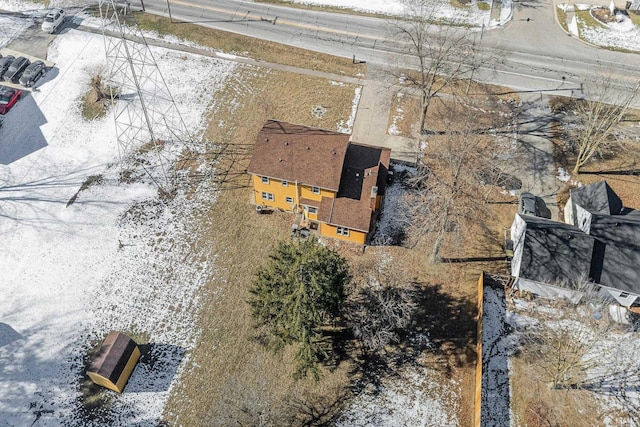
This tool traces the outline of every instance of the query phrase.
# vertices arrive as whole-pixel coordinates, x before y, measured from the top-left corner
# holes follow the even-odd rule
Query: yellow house
[[[248,171],[252,175],[253,199],[257,205],[296,213],[301,216],[301,226],[317,231],[321,236],[330,237],[365,244],[375,224],[376,215],[382,205],[390,159],[390,149],[353,143],[348,140],[350,135],[277,121],[269,120],[259,133]]]

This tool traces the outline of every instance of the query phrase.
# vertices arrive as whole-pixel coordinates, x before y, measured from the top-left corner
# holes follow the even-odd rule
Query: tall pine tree
[[[322,344],[320,328],[339,313],[341,306],[345,299],[345,289],[351,279],[346,260],[335,251],[320,245],[315,238],[300,242],[282,241],[276,247],[266,267],[259,271],[251,291],[252,296],[250,302],[257,327],[263,327],[267,330],[272,348],[279,349],[288,344],[297,343],[299,347],[296,356],[298,363],[297,376],[302,377],[312,374],[315,379],[319,379],[318,363],[329,355]]]

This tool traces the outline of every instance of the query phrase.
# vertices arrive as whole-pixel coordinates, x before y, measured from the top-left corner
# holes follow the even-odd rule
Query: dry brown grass
[[[581,390],[559,390],[553,389],[543,382],[540,376],[539,368],[529,364],[521,358],[512,357],[510,374],[511,382],[511,406],[514,415],[521,425],[559,427],[587,427],[603,425],[602,420],[603,416],[592,392]]]
[[[169,19],[154,15],[143,13],[135,13],[136,21],[141,29],[155,31],[162,35],[172,34],[180,38],[187,40],[225,52],[273,63],[286,65],[355,77],[363,75],[366,67],[362,64],[353,64],[352,60],[329,55],[325,55],[294,47],[232,33],[207,28],[193,24],[185,23],[171,23]]]
[[[593,161],[585,167],[583,167],[581,173],[575,178],[585,184],[605,180],[621,198],[625,206],[633,208],[640,209],[640,142],[626,139],[611,147],[603,158]],[[626,175],[630,172],[634,172],[636,175]],[[615,172],[623,172],[619,175]]]
[[[170,424],[193,425],[229,425],[235,418],[251,425],[258,410],[276,425],[292,425],[315,419],[317,423],[337,414],[347,400],[349,387],[358,379],[353,374],[357,357],[349,355],[334,368],[325,369],[321,382],[293,381],[293,352],[289,349],[279,354],[270,353],[254,340],[250,308],[246,303],[255,272],[264,262],[274,244],[280,239],[287,238],[292,219],[288,214],[257,215],[249,202],[249,177],[243,173],[248,164],[251,146],[265,120],[271,118],[331,129],[350,114],[354,85],[336,86],[325,80],[252,67],[239,67],[235,78],[215,98],[207,136],[213,141],[231,143],[243,148],[236,155],[219,157],[216,169],[232,171],[221,185],[217,202],[201,215],[201,227],[194,231],[197,249],[205,249],[217,270],[200,295],[202,306],[197,325],[202,332],[181,380],[174,389],[165,412],[165,418]],[[412,249],[397,247],[371,247],[363,254],[361,248],[329,241],[348,257],[353,266],[369,262],[381,252],[389,254],[410,280],[437,297],[428,302],[440,333],[438,354],[424,356],[422,362],[460,383],[461,393],[457,415],[461,425],[470,425],[473,418],[475,348],[476,282],[480,270],[496,271],[503,269],[503,264],[494,262],[430,265],[426,260],[428,242]],[[512,212],[502,205],[483,207],[482,216],[500,219],[483,229],[469,229],[480,234],[463,236],[472,243],[465,249],[456,249],[458,254],[499,253],[502,227]],[[328,110],[322,118],[312,115],[313,105],[324,105]]]
[[[388,123],[387,128],[388,130],[395,122],[395,126],[398,132],[397,135],[407,137],[417,137],[417,125],[415,119],[419,113],[419,101],[417,97],[411,95],[406,91],[401,90],[393,94],[391,103]]]
[[[562,210],[568,198],[568,190],[576,186],[575,182],[586,184],[606,180],[623,201],[625,206],[640,209],[640,141],[624,136],[625,129],[634,127],[640,116],[640,111],[632,109],[627,112],[619,128],[622,132],[618,140],[612,141],[596,156],[586,165],[581,168],[581,173],[571,177],[574,183],[568,182],[558,194],[558,202]],[[562,126],[555,126],[553,139],[555,168],[560,167],[569,172],[573,169],[576,158],[575,154],[569,151],[565,142]],[[572,109],[572,102],[569,98],[555,97],[550,100],[550,106],[560,111]]]
[[[294,364],[291,351],[273,354],[254,341],[250,307],[246,303],[255,272],[265,261],[273,245],[280,239],[288,238],[288,231],[293,220],[288,214],[258,215],[249,203],[250,192],[248,175],[242,173],[248,165],[249,155],[223,156],[216,165],[217,169],[231,171],[226,182],[222,183],[218,201],[202,214],[198,245],[206,249],[216,268],[216,274],[202,291],[202,307],[198,323],[203,332],[192,355],[191,363],[167,406],[165,417],[171,424],[196,425],[229,425],[232,419],[243,419],[251,425],[250,415],[263,410],[275,425],[295,422],[287,415],[324,410],[338,404],[349,382],[349,363],[343,363],[332,371],[326,370],[322,381],[317,384],[310,380],[293,381]],[[270,118],[333,129],[350,114],[355,87],[331,85],[329,81],[274,71],[245,67],[236,73],[236,77],[216,98],[207,135],[212,141],[230,142],[242,147],[253,144],[264,121]],[[327,113],[320,120],[311,114],[312,105],[326,105]]]

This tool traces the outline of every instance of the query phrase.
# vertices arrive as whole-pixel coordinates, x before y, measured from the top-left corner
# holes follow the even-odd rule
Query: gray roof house
[[[517,214],[510,230],[514,248],[511,270],[514,281],[514,288],[528,291],[547,298],[563,298],[577,303],[582,297],[585,283],[591,283],[594,289],[604,298],[616,300],[622,307],[640,306],[640,217],[634,211],[624,210],[621,200],[605,181],[572,190],[565,212],[571,223],[563,223],[526,215]]]

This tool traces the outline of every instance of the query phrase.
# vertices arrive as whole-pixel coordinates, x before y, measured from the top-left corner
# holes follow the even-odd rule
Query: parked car
[[[22,92],[18,89],[12,88],[5,86],[0,86],[0,114],[6,114],[16,102],[21,98]]]
[[[31,62],[25,57],[19,57],[14,59],[11,64],[5,72],[3,76],[5,81],[10,81],[14,83],[17,83],[20,77],[25,69]]]
[[[523,192],[525,193],[521,193],[519,200],[519,213],[527,215],[539,216],[539,214],[537,206],[536,199],[534,195],[528,192]]]
[[[22,75],[19,80],[19,82],[22,86],[29,87],[33,86],[37,80],[45,74],[46,70],[46,66],[43,62],[38,60],[30,64],[24,71]]]
[[[44,19],[41,27],[43,31],[53,34],[61,25],[64,21],[65,17],[65,13],[63,9],[55,8],[48,12]]]
[[[2,79],[4,74],[11,64],[15,58],[15,57],[11,55],[8,55],[1,58],[0,59],[0,79]]]

